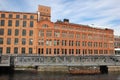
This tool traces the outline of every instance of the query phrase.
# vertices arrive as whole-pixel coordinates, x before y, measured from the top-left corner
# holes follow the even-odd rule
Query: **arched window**
[[[48,28],[48,25],[47,24],[43,24],[42,27],[43,28]]]

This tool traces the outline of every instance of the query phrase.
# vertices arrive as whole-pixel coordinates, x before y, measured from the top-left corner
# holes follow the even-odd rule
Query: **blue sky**
[[[31,12],[36,12],[37,10],[38,5],[43,5],[50,6],[52,10],[52,21],[54,22],[58,19],[64,20],[62,19],[67,18],[68,18],[72,24],[73,23],[89,25],[96,27],[98,27],[105,28],[105,27],[109,28],[114,29],[114,34],[116,35],[120,35],[120,0],[0,0],[0,10],[10,11]],[[93,25],[90,24],[95,24]]]

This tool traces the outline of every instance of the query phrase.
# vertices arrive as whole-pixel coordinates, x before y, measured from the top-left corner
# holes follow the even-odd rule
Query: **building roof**
[[[54,23],[56,24],[60,24],[73,26],[81,26],[87,28],[92,28],[100,30],[108,30],[113,31],[113,29],[105,28],[100,28],[87,25],[79,24],[74,23],[70,23],[68,22],[67,24],[64,22],[60,20],[59,20]]]
[[[29,14],[37,14],[37,12],[23,12],[11,11],[0,11],[2,14],[2,12],[5,13],[18,13]]]

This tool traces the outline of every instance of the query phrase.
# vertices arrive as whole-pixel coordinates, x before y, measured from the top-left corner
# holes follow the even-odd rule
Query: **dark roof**
[[[78,26],[87,28],[91,28],[104,30],[112,30],[113,32],[113,29],[105,28],[95,27],[87,25],[80,24],[70,23],[66,23],[61,21],[57,21],[57,22],[54,23],[56,24],[67,25],[74,26]]]
[[[23,12],[11,11],[0,11],[0,12],[7,13],[17,13],[28,14],[37,14],[37,11],[36,13],[34,12]]]

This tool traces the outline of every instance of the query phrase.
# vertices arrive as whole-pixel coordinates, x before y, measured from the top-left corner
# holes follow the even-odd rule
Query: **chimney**
[[[69,19],[64,19],[65,24],[66,23],[69,23]]]

